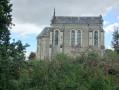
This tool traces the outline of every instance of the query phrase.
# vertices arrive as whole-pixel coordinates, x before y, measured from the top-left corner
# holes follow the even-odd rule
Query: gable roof
[[[49,27],[45,27],[38,36],[38,37],[43,36],[47,36],[51,33],[49,32],[51,28]]]
[[[102,16],[101,15],[98,17],[76,17],[62,16],[53,16],[52,21],[51,19],[51,24],[102,24],[103,22]],[[45,27],[37,37],[37,38],[43,36],[49,36],[50,34],[50,32],[51,28],[49,27]]]
[[[65,16],[54,16],[51,21],[53,21],[50,23],[55,24],[102,24],[102,20],[103,22],[102,17],[101,15],[98,17],[71,17],[67,16],[69,17]]]

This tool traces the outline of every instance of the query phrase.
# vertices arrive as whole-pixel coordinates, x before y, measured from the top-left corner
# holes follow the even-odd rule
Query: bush
[[[31,52],[28,58],[30,60],[36,59],[36,53],[32,52]]]
[[[117,83],[119,80],[118,75],[118,71],[112,68],[110,68],[110,70],[114,71],[115,75],[111,74],[109,74],[109,68],[108,70],[107,68],[108,64],[104,63],[102,63],[102,58],[100,58],[98,54],[94,52],[91,52],[87,54],[84,54],[84,57],[79,57],[73,58],[62,53],[57,53],[51,61],[43,60],[39,60],[41,61],[34,60],[26,61],[27,68],[23,68],[25,69],[21,72],[20,73],[20,77],[18,80],[14,79],[12,80],[10,85],[12,89],[17,90],[43,90],[83,90],[105,90],[114,90],[119,88],[119,84]],[[105,59],[104,57],[103,59]]]

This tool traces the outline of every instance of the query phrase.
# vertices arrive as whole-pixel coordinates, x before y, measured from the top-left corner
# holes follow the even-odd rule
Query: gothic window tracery
[[[94,46],[98,46],[98,31],[94,31]]]
[[[78,44],[81,45],[81,31],[79,29],[77,32],[77,46]]]
[[[55,45],[58,45],[58,37],[59,33],[57,29],[55,32]]]
[[[75,31],[73,29],[71,32],[71,46],[74,46],[75,44]]]

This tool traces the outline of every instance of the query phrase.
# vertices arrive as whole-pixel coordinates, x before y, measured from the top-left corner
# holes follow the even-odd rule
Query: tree
[[[9,30],[13,24],[12,23],[12,17],[11,13],[12,9],[11,10],[12,4],[10,4],[10,0],[0,0],[0,90],[7,90],[11,89],[10,86],[10,81],[13,79],[18,79],[19,72],[17,74],[15,73],[16,71],[20,71],[24,64],[25,60],[25,50],[28,45],[22,45],[21,41],[19,41],[15,42],[15,39],[13,43],[10,43],[10,32]]]
[[[119,52],[119,29],[117,28],[115,28],[113,34],[113,38],[112,45],[115,51],[117,51],[118,54]]]
[[[28,58],[30,60],[35,59],[36,58],[36,54],[33,52],[31,52]]]
[[[10,0],[0,0],[0,52],[3,57],[8,55],[9,48],[10,42],[9,43],[10,37],[10,33],[9,29],[12,24],[11,21],[12,23],[12,17],[11,13],[12,9],[11,10],[12,4],[10,4]]]
[[[2,90],[6,90],[8,86],[7,86],[9,82],[9,80],[10,80],[12,76],[10,71],[11,69],[11,62],[9,58],[9,57],[10,52],[9,54],[10,41],[9,43],[10,37],[10,33],[9,29],[12,24],[12,17],[11,13],[12,9],[11,10],[12,4],[10,4],[10,0],[0,0],[0,89]]]
[[[25,67],[25,54],[26,50],[25,52],[26,48],[26,47],[30,46],[28,44],[24,45],[22,43],[20,40],[16,42],[15,43],[15,39],[14,42],[10,44],[10,49],[9,47],[10,55],[9,57],[12,61],[12,69],[14,78],[17,79],[19,78],[19,72],[21,72]]]

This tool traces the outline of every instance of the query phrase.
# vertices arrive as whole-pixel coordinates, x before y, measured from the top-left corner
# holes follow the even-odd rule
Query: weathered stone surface
[[[57,53],[57,52],[61,52],[74,57],[81,54],[85,52],[87,52],[91,50],[95,50],[101,53],[101,54],[103,53],[105,48],[104,47],[104,36],[103,23],[102,23],[103,21],[101,16],[97,17],[71,17],[53,16],[51,23],[51,27],[45,27],[42,32],[38,35],[37,40],[37,58],[40,59],[51,59],[53,55]],[[75,32],[75,45],[73,46],[71,46],[71,31],[74,30]],[[98,31],[98,45],[96,46],[94,46],[94,32],[97,31]],[[81,32],[81,42],[79,45],[77,42],[77,33],[79,29]],[[58,43],[59,44],[55,45],[56,38],[55,40],[55,33],[56,29],[58,32]],[[39,41],[39,45],[38,43]]]

